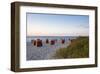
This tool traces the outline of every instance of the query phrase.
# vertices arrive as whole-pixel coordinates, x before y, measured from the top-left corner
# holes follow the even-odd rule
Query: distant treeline
[[[70,45],[66,48],[62,48],[56,51],[56,54],[53,56],[56,58],[84,58],[89,57],[89,37],[78,37],[78,38],[71,40],[71,41]]]

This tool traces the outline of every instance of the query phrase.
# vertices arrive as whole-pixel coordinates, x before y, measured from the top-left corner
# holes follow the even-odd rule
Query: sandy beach
[[[58,40],[55,44],[55,45],[46,44],[45,40],[44,42],[43,40],[43,46],[41,47],[34,46],[31,42],[27,42],[27,60],[43,60],[52,59],[56,59],[52,56],[54,56],[56,51],[61,48],[67,47],[70,43],[69,39],[68,41],[67,39],[63,45],[60,41],[62,40]]]

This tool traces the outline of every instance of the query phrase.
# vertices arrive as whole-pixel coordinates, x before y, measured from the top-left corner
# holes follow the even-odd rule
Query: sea
[[[41,39],[43,41],[47,40],[45,39],[51,40],[58,39],[56,40],[66,39],[64,40],[74,39],[78,37],[76,36],[27,36],[26,39],[27,42],[31,42],[31,40]]]

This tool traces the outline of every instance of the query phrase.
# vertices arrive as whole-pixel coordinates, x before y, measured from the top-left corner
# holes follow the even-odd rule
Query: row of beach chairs
[[[41,47],[43,46],[43,41],[40,39],[36,39],[38,40],[31,40],[31,42],[34,46]],[[55,45],[55,44],[57,41],[57,39],[51,40],[46,39],[45,43],[47,44],[54,45]],[[65,43],[65,39],[62,39],[61,42],[63,45]]]

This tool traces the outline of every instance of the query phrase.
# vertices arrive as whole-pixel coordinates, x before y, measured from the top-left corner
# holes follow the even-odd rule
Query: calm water
[[[26,55],[27,53],[26,59],[29,60],[43,60],[52,59],[56,59],[53,57],[57,50],[59,50],[59,48],[63,48],[67,47],[70,43],[69,39],[74,39],[78,37],[75,36],[28,36],[27,39],[27,51]],[[41,47],[34,46],[31,42],[31,40],[35,39],[33,40],[37,39],[41,39],[43,44],[43,46]],[[50,40],[55,39],[57,39],[57,43],[56,41],[55,45],[46,44],[45,41],[46,39]],[[61,43],[61,39],[65,39],[65,43],[63,44]]]
[[[47,39],[51,40],[54,39],[60,40],[63,39],[68,40],[69,39],[73,39],[77,37],[78,36],[27,36],[27,42],[31,42],[32,39],[35,39],[33,40],[38,39],[42,39],[40,40],[45,41]]]

